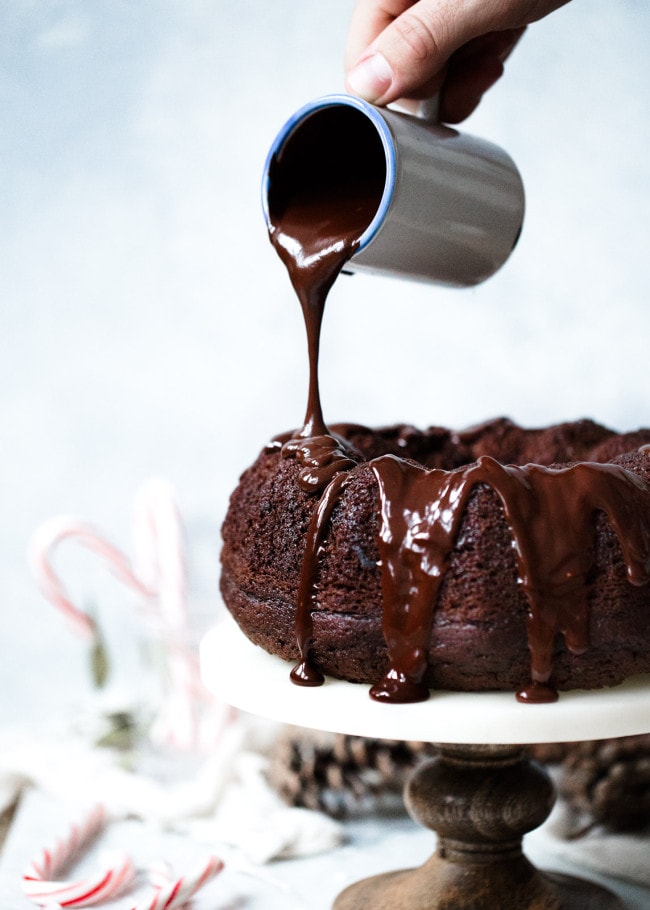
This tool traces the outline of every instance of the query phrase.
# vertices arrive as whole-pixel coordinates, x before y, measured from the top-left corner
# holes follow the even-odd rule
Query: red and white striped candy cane
[[[206,691],[200,679],[198,659],[189,646],[185,554],[182,523],[173,491],[168,482],[160,478],[151,478],[139,488],[135,496],[133,522],[133,564],[138,576],[147,587],[157,592],[156,616],[150,618],[155,624],[167,650],[167,667],[169,675],[169,686],[166,699],[152,728],[152,738],[185,749],[195,747],[198,743],[200,722],[197,702],[206,701]]]
[[[74,633],[84,640],[92,640],[96,634],[96,625],[93,619],[73,603],[64,585],[52,566],[52,557],[55,550],[64,540],[72,539],[103,558],[115,576],[122,582],[148,601],[154,598],[155,592],[146,586],[135,574],[127,557],[89,524],[71,516],[59,516],[43,523],[32,536],[28,553],[30,565],[45,597],[62,612]]]
[[[169,676],[169,688],[152,731],[152,738],[186,749],[204,745],[212,747],[232,715],[232,711],[219,718],[215,712],[215,702],[201,682],[198,659],[189,644],[183,533],[179,512],[170,486],[165,480],[151,479],[141,486],[136,495],[133,526],[134,552],[133,565],[126,555],[85,522],[63,516],[44,523],[33,536],[29,551],[30,563],[44,595],[63,613],[74,632],[84,639],[92,641],[98,634],[94,620],[74,604],[52,564],[55,549],[65,540],[74,540],[102,558],[117,578],[138,596],[138,605],[152,629],[164,644]]]
[[[131,884],[135,876],[135,870],[129,857],[122,854],[115,857],[108,866],[91,877],[72,881],[58,881],[57,877],[103,829],[105,824],[105,813],[102,805],[95,805],[81,823],[72,824],[66,835],[56,840],[53,847],[43,849],[36,859],[32,861],[23,876],[23,891],[28,898],[39,906],[69,908],[90,906],[117,895]]]
[[[172,877],[168,870],[157,867],[150,872],[150,879],[156,890],[154,896],[150,899],[137,905],[133,910],[178,910],[186,905],[189,900],[208,882],[216,876],[223,868],[223,863],[216,855],[210,854],[206,860],[191,873],[177,878]]]

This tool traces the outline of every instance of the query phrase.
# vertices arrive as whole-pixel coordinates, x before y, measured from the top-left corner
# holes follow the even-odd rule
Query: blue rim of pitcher
[[[267,227],[270,223],[268,207],[269,173],[271,162],[293,131],[307,116],[327,107],[344,106],[355,108],[368,117],[375,127],[382,143],[386,161],[386,181],[378,208],[371,222],[361,236],[355,255],[368,246],[382,225],[393,197],[396,183],[397,165],[394,142],[389,128],[377,107],[355,96],[342,93],[323,96],[305,105],[293,114],[278,133],[269,151],[265,162],[262,189],[262,207]]]

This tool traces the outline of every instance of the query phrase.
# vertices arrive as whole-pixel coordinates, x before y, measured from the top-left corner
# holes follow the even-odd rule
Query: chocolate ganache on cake
[[[287,266],[305,317],[310,367],[307,412],[303,428],[274,438],[244,474],[232,496],[223,529],[221,588],[227,607],[249,640],[295,664],[290,676],[298,685],[320,685],[325,675],[371,684],[370,696],[384,702],[409,702],[427,699],[431,688],[471,691],[513,689],[521,702],[555,701],[559,689],[609,687],[650,668],[650,429],[621,435],[587,420],[528,431],[502,418],[459,433],[436,427],[421,431],[405,425],[373,430],[358,425],[325,425],[318,388],[318,348],[325,300],[334,280],[354,252],[380,201],[371,169],[342,182],[340,174],[314,191],[296,174],[291,186],[279,186],[270,215],[272,243]]]

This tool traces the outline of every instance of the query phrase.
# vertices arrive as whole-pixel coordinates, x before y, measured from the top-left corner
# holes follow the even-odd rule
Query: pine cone
[[[323,811],[336,819],[356,815],[394,803],[401,806],[403,786],[410,771],[421,759],[435,754],[434,748],[429,744],[373,739],[340,734],[318,732],[287,726],[271,748],[267,778],[271,786],[287,804]]]
[[[616,832],[634,832],[650,827],[650,734],[586,742],[546,744],[531,747],[530,754],[539,761],[560,764],[559,790],[561,795],[573,809],[584,816],[588,828],[599,825]]]
[[[612,830],[623,832],[639,831],[650,825],[650,734],[575,744],[564,760],[560,788],[563,795],[574,808],[585,813],[597,824],[601,824]]]
[[[270,784],[287,804],[323,811],[337,819],[390,805],[401,806],[403,786],[411,771],[421,760],[436,754],[431,744],[372,739],[339,734],[317,732],[295,727],[286,727],[272,747],[267,775]],[[542,744],[528,747],[529,754],[536,760],[560,766],[560,794],[586,822],[586,828],[599,825],[616,832],[635,832],[650,827],[650,734],[586,742]]]

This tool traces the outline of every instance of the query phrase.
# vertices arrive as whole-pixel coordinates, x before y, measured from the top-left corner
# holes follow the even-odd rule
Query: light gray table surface
[[[281,861],[258,867],[253,875],[239,871],[226,860],[225,870],[194,899],[195,910],[329,910],[337,894],[349,884],[369,875],[400,868],[408,868],[426,860],[434,848],[434,835],[415,826],[406,815],[395,817],[371,817],[346,823],[346,844],[322,855],[290,861]],[[33,905],[22,896],[20,878],[26,864],[34,856],[34,845],[44,845],[66,819],[65,807],[37,794],[26,799],[16,818],[0,857],[0,910],[26,910]],[[103,846],[130,851],[138,865],[162,856],[173,863],[190,865],[203,848],[174,835],[156,832],[135,822],[119,822],[108,829]],[[526,840],[527,855],[538,867],[558,870],[600,882],[626,901],[626,910],[649,910],[650,890],[619,881],[570,865],[539,847],[533,833]],[[123,910],[133,907],[133,899],[125,897],[102,906]],[[87,867],[96,870],[96,854],[90,853],[79,869],[81,875]],[[145,887],[134,896],[148,893]]]

